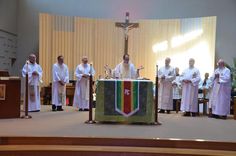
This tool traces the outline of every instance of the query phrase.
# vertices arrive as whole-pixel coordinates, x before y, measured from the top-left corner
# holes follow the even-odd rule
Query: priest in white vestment
[[[88,111],[89,109],[89,76],[95,74],[95,72],[94,67],[89,64],[88,63],[88,59],[85,55],[82,59],[82,63],[78,65],[75,71],[75,75],[77,79],[76,86],[73,103],[73,106],[79,109],[79,111]]]
[[[225,65],[224,61],[221,58],[218,62],[218,67],[215,71],[212,77],[213,79],[213,86],[211,95],[210,100],[211,105],[212,109],[212,117],[217,118],[226,119],[228,114],[230,113],[230,105],[231,87],[231,75],[230,71]]]
[[[36,63],[36,56],[33,54],[32,53],[29,57],[29,59],[25,65],[24,66],[22,70],[22,76],[25,77],[26,77],[26,73],[28,72],[28,110],[31,112],[36,112],[40,111],[40,92],[39,85],[40,87],[40,82],[42,82],[42,73],[43,73],[42,69],[40,65]]]
[[[201,79],[200,77],[200,73],[198,69],[194,67],[195,60],[191,58],[189,61],[189,67],[183,71],[183,72],[180,79],[182,83],[182,94],[181,107],[181,111],[185,112],[184,115],[185,116],[190,116],[192,115],[194,117],[198,111],[198,86]]]
[[[61,55],[57,57],[57,64],[56,62],[53,66],[53,71],[52,69],[53,74],[52,91],[52,111],[63,111],[63,110],[62,106],[66,104],[66,83],[69,83],[69,73],[68,68],[66,64],[64,64],[64,59]]]
[[[139,68],[137,71],[136,69],[134,65],[134,64],[131,63],[129,59],[129,55],[128,54],[124,54],[126,55],[123,55],[123,61],[115,67],[115,71],[114,69],[115,74],[115,78],[118,79],[137,79],[139,76]]]
[[[175,78],[175,70],[174,68],[170,66],[171,59],[170,58],[166,58],[165,61],[165,66],[160,68],[158,72],[158,77],[160,81],[159,88],[158,96],[159,96],[158,100],[159,100],[158,104],[159,104],[160,113],[165,113],[165,111],[169,114],[172,109],[173,111],[173,102],[172,95],[173,97],[172,88],[172,82]]]

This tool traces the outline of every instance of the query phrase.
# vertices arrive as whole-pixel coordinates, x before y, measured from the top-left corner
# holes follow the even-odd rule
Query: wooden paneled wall
[[[89,57],[89,62],[93,62],[94,67],[96,71],[95,79],[100,75],[104,75],[104,65],[108,64],[111,68],[115,68],[116,64],[120,63],[122,60],[124,45],[124,33],[122,29],[114,26],[116,21],[112,20],[98,19],[76,17],[60,16],[47,14],[41,13],[39,20],[40,25],[39,54],[39,61],[44,71],[43,79],[44,85],[48,85],[51,81],[51,72],[53,63],[55,63],[58,55],[63,55],[65,59],[65,63],[68,65],[70,73],[70,78],[74,79],[74,71],[77,65],[81,63],[81,58],[85,55]],[[129,53],[131,57],[131,60],[137,67],[141,65],[145,67],[141,72],[142,76],[154,80],[155,74],[155,66],[158,61],[184,51],[195,44],[194,42],[189,43],[176,49],[169,48],[164,52],[153,53],[152,46],[156,43],[166,40],[170,42],[172,37],[177,35],[181,35],[181,19],[172,19],[168,20],[139,20],[139,28],[133,29],[129,32]],[[200,19],[202,20],[201,27],[205,32],[197,39],[207,41],[209,54],[211,59],[211,71],[214,67],[215,45],[216,17],[205,17]]]

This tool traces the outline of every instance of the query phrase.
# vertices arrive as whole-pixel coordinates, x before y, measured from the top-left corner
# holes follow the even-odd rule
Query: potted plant
[[[231,95],[231,101],[230,114],[234,114],[234,110],[236,107],[235,108],[234,103],[236,96],[236,58],[233,58],[233,66],[231,66],[227,64],[226,63],[226,67],[230,69],[231,73],[232,86]]]
[[[233,65],[235,66],[231,67],[232,81],[232,96],[236,96],[236,58],[233,59]]]

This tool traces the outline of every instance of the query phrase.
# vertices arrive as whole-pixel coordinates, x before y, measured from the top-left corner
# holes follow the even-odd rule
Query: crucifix
[[[132,28],[137,28],[139,25],[139,23],[130,23],[129,20],[129,12],[126,12],[126,16],[125,21],[124,23],[118,22],[115,23],[116,26],[119,27],[123,28],[125,36],[125,43],[124,50],[124,54],[128,54],[128,34],[129,30],[134,29]]]

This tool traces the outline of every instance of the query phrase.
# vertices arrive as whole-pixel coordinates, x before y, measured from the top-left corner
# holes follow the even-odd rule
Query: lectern
[[[19,118],[20,116],[20,99],[21,83],[20,78],[12,77],[0,77],[0,118]]]

